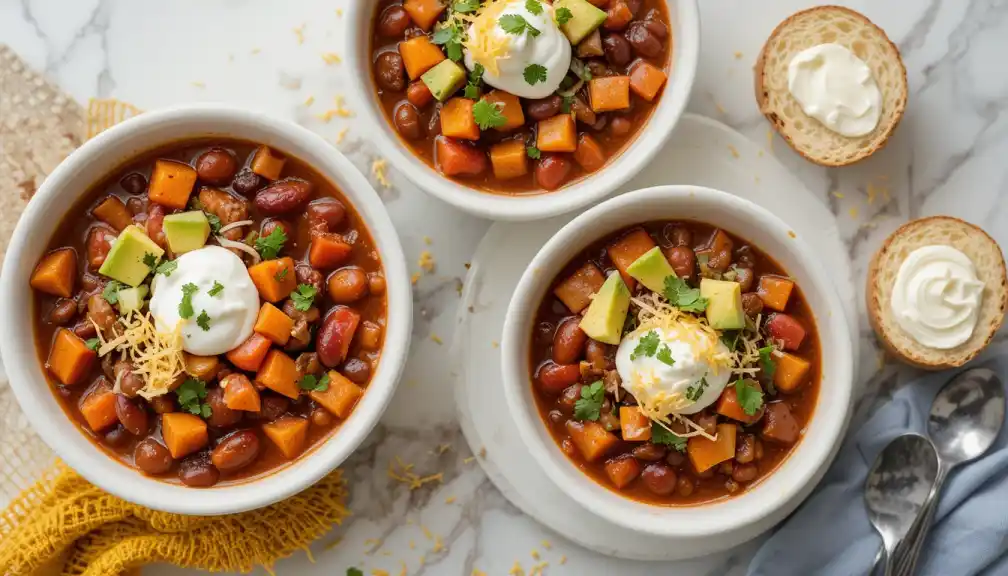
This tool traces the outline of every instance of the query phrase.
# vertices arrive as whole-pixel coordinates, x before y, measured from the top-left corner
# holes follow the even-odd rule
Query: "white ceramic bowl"
[[[502,358],[506,398],[520,435],[547,476],[586,509],[611,522],[639,532],[668,538],[691,539],[708,536],[723,536],[737,544],[740,532],[751,538],[787,515],[820,479],[837,448],[847,423],[852,395],[852,343],[840,301],[828,277],[809,248],[793,237],[787,225],[762,207],[724,192],[693,186],[661,186],[627,193],[602,203],[575,218],[546,243],[529,265],[519,282],[506,314],[502,340]],[[798,283],[814,315],[822,348],[822,377],[816,408],[803,438],[788,458],[771,474],[744,494],[718,502],[688,507],[665,507],[645,504],[621,496],[591,480],[563,454],[550,435],[536,408],[529,372],[529,349],[535,312],[557,272],[590,243],[633,224],[664,219],[684,219],[712,223],[752,243],[775,259]]]
[[[213,105],[196,105],[149,112],[111,128],[85,143],[54,170],[27,206],[13,233],[0,280],[0,347],[8,375],[19,404],[37,432],[56,454],[93,484],[124,499],[153,509],[184,514],[207,515],[239,512],[265,506],[302,491],[341,464],[365,438],[384,411],[395,390],[407,356],[412,322],[412,298],[405,260],[397,234],[378,195],[353,165],[326,141],[302,127],[254,112]],[[266,143],[307,163],[341,190],[367,225],[377,245],[387,279],[388,323],[381,360],[362,399],[348,420],[328,440],[289,465],[264,477],[234,485],[203,489],[190,488],[152,479],[112,458],[95,445],[62,410],[44,376],[33,336],[33,295],[27,281],[65,212],[93,185],[142,152],[179,140],[208,137],[234,138]]]
[[[550,217],[590,205],[606,197],[640,171],[655,155],[672,132],[686,106],[694,81],[700,51],[700,24],[697,0],[667,0],[671,27],[672,49],[669,80],[654,111],[633,142],[614,159],[597,172],[557,191],[516,195],[493,194],[461,185],[443,176],[416,156],[403,142],[381,108],[373,79],[370,35],[375,14],[375,2],[353,1],[347,9],[347,54],[355,55],[348,65],[353,67],[352,76],[360,80],[351,84],[356,96],[356,107],[373,128],[369,138],[373,138],[380,152],[409,180],[425,191],[462,210],[481,217],[496,220],[532,220]]]

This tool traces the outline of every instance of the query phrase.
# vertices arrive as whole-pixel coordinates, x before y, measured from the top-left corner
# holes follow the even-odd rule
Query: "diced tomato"
[[[446,176],[463,175],[479,175],[487,169],[489,162],[485,153],[474,147],[444,136],[437,136],[436,141],[436,164],[439,170]]]
[[[799,348],[807,332],[800,323],[789,315],[781,313],[774,313],[767,323],[767,328],[772,340],[782,342],[784,349],[793,351]]]

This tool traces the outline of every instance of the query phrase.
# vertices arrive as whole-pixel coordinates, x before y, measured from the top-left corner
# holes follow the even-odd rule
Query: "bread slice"
[[[879,340],[891,354],[917,367],[934,370],[961,366],[979,354],[992,339],[1002,324],[1008,303],[1008,278],[1002,251],[994,239],[981,229],[967,222],[949,216],[935,216],[916,220],[903,225],[888,238],[872,259],[867,276],[866,301],[869,318]],[[947,350],[939,350],[921,345],[900,327],[891,310],[891,295],[898,270],[909,253],[918,248],[926,245],[949,245],[964,253],[974,263],[978,277],[985,285],[976,326],[970,339],[958,347]]]
[[[882,30],[858,12],[840,6],[821,6],[795,13],[777,26],[764,45],[754,68],[755,93],[758,107],[787,143],[799,153],[811,161],[824,166],[843,166],[862,160],[884,146],[902,118],[907,103],[908,91],[906,71],[898,50]],[[882,94],[882,110],[878,125],[871,133],[860,137],[846,137],[834,132],[806,114],[788,90],[788,67],[793,57],[803,50],[823,43],[835,43],[845,46],[869,66]]]

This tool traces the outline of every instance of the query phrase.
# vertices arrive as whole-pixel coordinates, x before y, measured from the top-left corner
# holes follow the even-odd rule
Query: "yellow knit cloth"
[[[135,505],[101,491],[58,460],[35,484],[18,495],[0,515],[0,575],[19,576],[35,573],[92,576],[120,576],[148,564],[159,562],[212,571],[250,571],[258,565],[271,569],[276,561],[303,549],[349,515],[345,506],[346,486],[338,470],[296,496],[266,508],[239,514],[211,517],[187,516],[158,512]],[[140,111],[119,101],[91,101],[87,120],[88,138],[110,126]]]

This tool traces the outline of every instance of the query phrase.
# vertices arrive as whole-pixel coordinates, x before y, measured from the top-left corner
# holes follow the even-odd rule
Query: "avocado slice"
[[[553,5],[555,12],[565,7],[573,16],[566,22],[560,25],[560,29],[567,37],[572,45],[576,45],[604,23],[607,16],[606,12],[598,8],[586,0],[556,0]]]
[[[590,303],[579,325],[582,330],[591,338],[600,342],[615,345],[620,343],[622,331],[628,311],[630,302],[630,294],[629,290],[618,272],[613,272],[608,277]]]
[[[713,328],[723,330],[731,330],[740,329],[745,326],[745,315],[741,299],[741,286],[738,282],[718,280],[703,278],[700,284],[701,297],[708,299],[706,311],[708,323]]]
[[[438,101],[444,101],[460,88],[465,83],[466,73],[464,69],[453,61],[446,59],[436,65],[421,76],[421,79]]]
[[[651,291],[661,294],[663,292],[666,277],[676,275],[659,247],[656,246],[631,263],[627,268],[627,273],[638,281]]]
[[[123,289],[118,291],[118,304],[120,315],[124,316],[133,311],[139,312],[149,291],[148,286],[141,285],[133,288]]]
[[[162,258],[164,250],[148,237],[142,229],[135,225],[131,225],[126,227],[112,244],[111,248],[103,264],[99,269],[99,273],[130,286],[138,286],[153,269],[143,261],[148,254],[152,254],[155,260]]]
[[[204,212],[197,210],[164,216],[163,227],[170,249],[176,254],[180,254],[201,248],[205,245],[211,229],[208,221]]]

